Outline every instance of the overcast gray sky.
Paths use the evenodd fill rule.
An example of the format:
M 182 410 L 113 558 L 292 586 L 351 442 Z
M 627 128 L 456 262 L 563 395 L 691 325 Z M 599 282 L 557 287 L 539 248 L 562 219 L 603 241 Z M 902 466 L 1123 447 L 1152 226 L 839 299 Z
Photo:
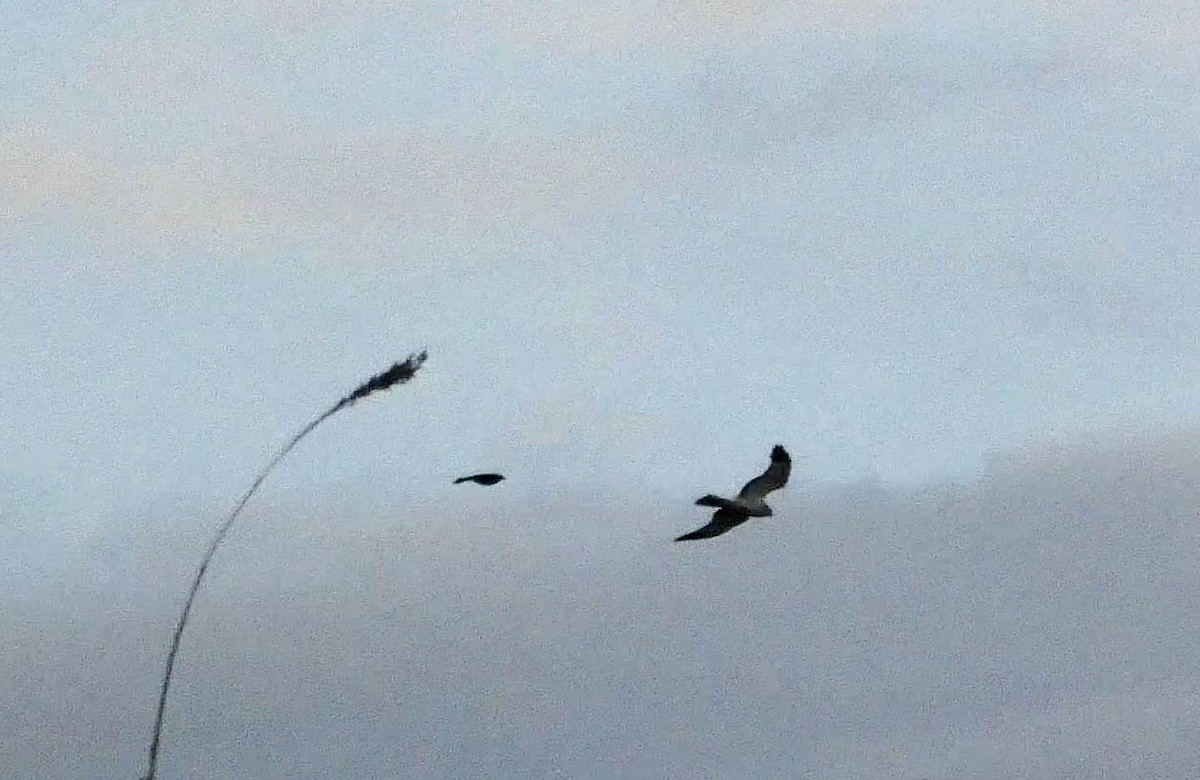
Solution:
M 969 567 L 970 552 L 928 530 L 966 522 L 918 502 L 921 492 L 974 495 L 1016 451 L 1034 463 L 1012 490 L 1053 497 L 1059 445 L 1079 473 L 1102 442 L 1108 457 L 1158 446 L 1171 455 L 1137 460 L 1164 506 L 1128 507 L 1123 522 L 1182 513 L 1196 473 L 1186 438 L 1197 429 L 1200 322 L 1200 10 L 1191 3 L 796 2 L 414 3 L 257 1 L 233 3 L 2 4 L 0 107 L 0 429 L 0 571 L 17 657 L 63 660 L 62 676 L 35 686 L 55 707 L 13 706 L 42 737 L 80 736 L 78 771 L 20 756 L 32 777 L 126 775 L 137 770 L 154 705 L 145 667 L 156 668 L 194 557 L 256 471 L 296 429 L 371 374 L 425 346 L 431 358 L 416 381 L 338 417 L 305 442 L 258 496 L 198 612 L 226 627 L 198 623 L 172 718 L 175 777 L 266 776 L 268 755 L 295 756 L 286 739 L 267 751 L 221 743 L 240 730 L 276 730 L 291 706 L 328 744 L 278 777 L 328 777 L 335 744 L 348 761 L 410 761 L 418 743 L 431 753 L 428 774 L 460 775 L 455 740 L 478 739 L 465 754 L 514 774 L 587 776 L 599 767 L 647 777 L 739 773 L 765 749 L 765 774 L 798 767 L 822 776 L 1011 776 L 1094 776 L 1053 751 L 1013 747 L 971 730 L 947 764 L 894 755 L 854 772 L 858 729 L 904 728 L 918 749 L 958 728 L 953 710 L 914 719 L 911 700 L 870 683 L 872 671 L 934 676 L 947 662 L 920 611 L 931 597 L 955 615 L 997 592 L 952 578 L 948 592 L 884 552 L 896 533 L 920 557 L 949 546 L 950 566 Z M 699 493 L 734 489 L 763 466 L 775 441 L 790 447 L 797 469 L 773 528 L 744 529 L 700 552 L 664 543 L 704 518 L 688 505 Z M 901 586 L 911 658 L 892 647 L 821 678 L 823 731 L 801 730 L 788 693 L 810 688 L 805 665 L 885 646 L 843 631 L 797 648 L 787 623 L 883 614 Z M 268 605 L 272 628 L 251 655 L 266 668 L 307 653 L 312 699 L 267 704 L 295 685 L 271 671 L 235 702 L 218 689 L 249 598 Z M 961 723 L 1031 735 L 1104 690 L 1121 702 L 1126 688 L 1072 683 L 982 714 L 967 706 Z M 550 690 L 587 724 L 516 733 L 521 717 L 446 711 L 455 673 L 479 683 L 491 663 L 503 668 L 471 707 L 546 707 L 503 686 Z M 718 748 L 709 733 L 743 717 L 770 681 L 735 678 L 729 651 L 753 628 L 759 647 L 796 663 L 761 733 L 742 725 Z M 610 618 L 630 646 L 713 637 L 676 658 L 600 655 L 586 691 L 528 659 L 584 652 Z M 339 735 L 365 726 L 345 709 L 435 655 L 441 664 L 400 716 L 372 698 L 374 733 L 359 746 Z M 1076 510 L 1088 577 L 1111 566 L 1134 578 L 1128 555 L 1195 549 L 1194 536 L 1112 549 L 1084 532 L 1094 500 L 1062 493 Z M 838 518 L 845 560 L 876 605 L 850 608 L 810 589 L 841 587 L 812 530 Z M 435 638 L 397 653 L 387 668 L 351 665 L 341 680 L 325 653 L 379 652 L 416 627 Z M 1030 630 L 1071 632 L 1081 600 L 1021 592 L 1040 616 Z M 71 720 L 70 692 L 108 690 L 119 682 L 129 722 L 106 721 L 94 700 Z M 889 536 L 872 536 L 857 513 L 863 495 L 902 504 Z M 500 470 L 511 477 L 477 504 L 447 481 L 470 470 Z M 541 639 L 525 637 L 520 619 L 488 625 L 501 603 L 518 615 L 576 615 Z M 326 569 L 283 599 L 276 580 L 294 559 Z M 1027 538 L 1003 559 L 1039 578 L 1045 550 Z M 631 741 L 624 705 L 674 724 Z M 1104 615 L 1126 627 L 1124 653 L 1145 640 L 1133 610 Z M 744 614 L 782 587 L 796 613 Z M 440 550 L 423 564 L 398 552 L 411 533 Z M 307 531 L 289 536 L 287 556 L 267 541 L 293 515 Z M 449 593 L 473 610 L 438 634 Z M 1026 681 L 1042 657 L 1019 652 L 1006 672 Z M 955 639 L 975 659 L 995 637 L 970 631 Z M 707 684 L 727 686 L 732 704 L 695 705 Z M 1200 687 L 1185 665 L 1172 667 L 1190 708 Z M 1146 736 L 1183 711 L 1177 698 L 1145 722 Z M 522 584 L 579 575 L 544 598 Z M 1035 537 L 1055 513 L 1040 510 L 1017 525 Z M 1168 589 L 1195 602 L 1196 580 L 1181 573 Z M 1196 753 L 1159 743 L 1168 770 Z M 1169 597 L 1158 579 L 1139 585 L 1153 604 Z M 307 618 L 328 632 L 332 646 L 303 635 Z M 727 600 L 690 612 L 684 605 L 713 592 Z M 675 686 L 701 652 L 711 666 Z M 493 578 L 509 584 L 502 601 L 484 597 Z M 1156 687 L 1128 694 L 1152 710 Z M 1112 711 L 1109 733 L 1136 734 Z M 989 680 L 1001 697 L 1015 677 Z M 654 594 L 639 617 L 638 587 Z M 1075 663 L 1070 680 L 1096 680 Z

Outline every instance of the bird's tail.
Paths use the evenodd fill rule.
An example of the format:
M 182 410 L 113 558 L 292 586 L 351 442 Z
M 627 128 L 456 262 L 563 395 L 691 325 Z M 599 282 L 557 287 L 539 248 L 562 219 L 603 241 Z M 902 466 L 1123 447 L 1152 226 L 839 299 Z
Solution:
M 696 500 L 695 504 L 699 506 L 703 506 L 719 508 L 736 509 L 740 507 L 738 503 L 712 494 L 708 494 Z
M 453 484 L 460 484 L 466 482 L 470 480 L 470 477 L 463 477 L 453 480 Z

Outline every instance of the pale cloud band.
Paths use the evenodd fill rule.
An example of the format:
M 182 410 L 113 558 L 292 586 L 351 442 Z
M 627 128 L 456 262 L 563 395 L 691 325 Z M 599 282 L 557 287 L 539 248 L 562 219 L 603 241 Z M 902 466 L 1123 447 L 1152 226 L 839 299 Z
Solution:
M 0 202 L 10 219 L 33 220 L 53 212 L 114 253 L 149 254 L 192 252 L 261 255 L 275 246 L 360 257 L 386 255 L 387 244 L 434 235 L 470 245 L 475 237 L 562 230 L 625 206 L 639 196 L 662 197 L 661 182 L 692 180 L 694 189 L 712 187 L 692 146 L 736 132 L 727 142 L 761 150 L 755 168 L 733 171 L 720 187 L 737 191 L 739 179 L 791 179 L 791 165 L 772 171 L 771 162 L 803 143 L 861 132 L 854 124 L 927 109 L 929 85 L 906 82 L 904 56 L 890 67 L 822 64 L 819 44 L 806 53 L 803 42 L 841 39 L 871 62 L 906 48 L 915 52 L 962 26 L 960 15 L 949 11 L 939 26 L 905 3 L 613 3 L 600 7 L 488 3 L 461 11 L 463 34 L 435 6 L 326 3 L 219 4 L 137 15 L 126 33 L 114 27 L 73 55 L 77 70 L 51 83 L 40 115 L 0 126 Z M 1013 8 L 975 36 L 1029 35 L 1060 51 L 1046 66 L 1091 74 L 1088 58 L 1111 69 L 1111 57 L 1162 59 L 1185 49 L 1198 12 L 1162 3 L 1128 13 L 1099 3 L 1090 9 Z M 697 91 L 697 74 L 731 50 L 766 57 L 786 80 L 743 103 L 738 95 Z M 437 63 L 450 56 L 498 65 L 497 74 L 446 74 Z M 696 98 L 711 102 L 711 110 L 685 109 L 678 128 L 655 105 Z M 595 89 L 612 102 L 571 120 L 572 105 Z M 425 116 L 393 114 L 381 100 L 429 105 Z M 626 68 L 627 90 L 606 93 L 605 71 Z M 969 71 L 942 82 L 942 89 L 971 90 Z M 949 73 L 966 65 L 951 51 L 935 63 Z M 361 99 L 368 108 L 358 119 L 345 115 L 349 102 Z M 538 69 L 561 75 L 539 83 Z M 369 30 L 396 28 L 376 41 Z M 638 71 L 661 75 L 639 84 Z M 784 70 L 780 56 L 797 58 Z

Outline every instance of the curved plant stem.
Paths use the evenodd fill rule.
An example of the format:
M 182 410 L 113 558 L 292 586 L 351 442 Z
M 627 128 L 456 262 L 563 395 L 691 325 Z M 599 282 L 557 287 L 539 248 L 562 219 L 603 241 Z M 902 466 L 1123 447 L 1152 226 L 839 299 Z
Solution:
M 410 380 L 426 359 L 427 353 L 423 351 L 395 364 L 385 372 L 375 375 L 299 431 L 273 458 L 258 475 L 214 536 L 201 562 L 174 630 L 160 689 L 152 739 L 149 750 L 149 768 L 143 780 L 155 780 L 164 714 L 175 662 L 182 636 L 187 624 L 194 601 L 211 560 L 233 524 L 249 500 L 278 463 L 305 437 L 325 420 L 364 397 Z

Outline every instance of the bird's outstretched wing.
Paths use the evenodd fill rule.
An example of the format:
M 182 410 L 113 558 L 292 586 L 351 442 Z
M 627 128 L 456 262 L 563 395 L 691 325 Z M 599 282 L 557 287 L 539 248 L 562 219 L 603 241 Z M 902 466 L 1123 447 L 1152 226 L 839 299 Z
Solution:
M 482 473 L 462 477 L 454 480 L 454 484 L 460 484 L 468 481 L 487 486 L 493 485 L 505 479 L 503 475 L 492 473 Z
M 711 538 L 725 533 L 746 521 L 749 517 L 746 512 L 723 508 L 716 511 L 708 524 L 694 531 L 677 538 L 673 541 L 686 541 Z
M 791 460 L 789 455 L 781 445 L 775 445 L 771 453 L 771 460 L 770 464 L 763 474 L 749 481 L 739 492 L 739 498 L 760 501 L 769 493 L 785 486 L 790 475 L 791 467 Z

